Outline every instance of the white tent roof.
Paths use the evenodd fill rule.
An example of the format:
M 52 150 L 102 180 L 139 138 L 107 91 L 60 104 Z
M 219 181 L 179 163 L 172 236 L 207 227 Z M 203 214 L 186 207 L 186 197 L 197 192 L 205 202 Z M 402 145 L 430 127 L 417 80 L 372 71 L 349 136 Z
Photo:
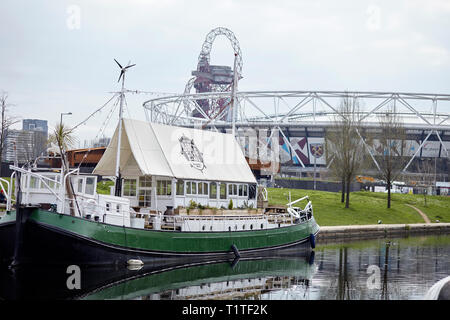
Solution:
M 180 179 L 204 180 L 234 182 L 257 183 L 238 143 L 232 135 L 210 131 L 171 126 L 130 119 L 123 119 L 121 143 L 120 170 L 122 176 L 130 176 L 153 175 L 169 177 Z M 117 146 L 118 126 L 110 143 L 101 159 L 94 170 L 94 174 L 114 176 L 115 172 Z M 183 154 L 180 141 L 181 136 L 193 140 L 194 144 L 203 156 L 203 164 L 198 168 Z

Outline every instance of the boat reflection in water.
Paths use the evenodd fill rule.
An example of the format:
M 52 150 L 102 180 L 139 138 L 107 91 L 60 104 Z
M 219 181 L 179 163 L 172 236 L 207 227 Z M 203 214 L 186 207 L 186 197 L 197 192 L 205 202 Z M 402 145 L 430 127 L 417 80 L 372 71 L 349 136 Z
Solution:
M 80 288 L 69 289 L 74 283 L 74 273 L 66 268 L 32 267 L 11 269 L 3 268 L 1 274 L 1 298 L 17 300 L 26 299 L 74 299 L 93 300 L 116 299 L 255 299 L 274 291 L 286 290 L 293 287 L 308 289 L 311 280 L 316 269 L 314 262 L 314 251 L 304 250 L 292 255 L 285 255 L 281 254 L 232 260 L 220 260 L 196 263 L 180 261 L 166 265 L 146 263 L 143 267 L 138 270 L 120 267 L 114 268 L 110 267 L 80 268 Z

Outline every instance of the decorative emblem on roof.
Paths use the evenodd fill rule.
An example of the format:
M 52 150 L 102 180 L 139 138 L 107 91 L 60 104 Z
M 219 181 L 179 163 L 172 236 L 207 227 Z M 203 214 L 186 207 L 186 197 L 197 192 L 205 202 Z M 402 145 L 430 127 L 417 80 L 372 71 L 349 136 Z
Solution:
M 197 147 L 194 142 L 193 139 L 190 139 L 183 134 L 183 135 L 179 140 L 181 148 L 181 154 L 183 154 L 190 163 L 192 168 L 193 167 L 201 171 L 206 167 L 204 163 L 202 154 Z

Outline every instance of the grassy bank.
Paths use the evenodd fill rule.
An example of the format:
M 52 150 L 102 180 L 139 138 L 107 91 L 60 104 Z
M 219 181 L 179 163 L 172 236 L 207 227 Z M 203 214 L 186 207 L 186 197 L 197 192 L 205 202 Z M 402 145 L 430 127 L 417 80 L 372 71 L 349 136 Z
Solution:
M 387 195 L 383 193 L 363 192 L 352 192 L 350 196 L 350 208 L 346 209 L 344 205 L 340 202 L 341 194 L 331 192 L 296 189 L 274 188 L 268 188 L 269 200 L 269 204 L 274 205 L 284 205 L 288 202 L 289 190 L 293 201 L 308 194 L 313 205 L 315 217 L 319 225 L 325 226 L 348 225 L 376 224 L 379 219 L 384 224 L 424 223 L 422 217 L 413 209 L 404 204 L 410 204 L 422 210 L 430 219 L 433 222 L 438 219 L 442 222 L 450 222 L 450 197 L 438 196 L 427 196 L 427 205 L 425 206 L 423 195 L 415 195 L 393 194 L 390 210 L 386 208 L 387 201 L 386 199 Z

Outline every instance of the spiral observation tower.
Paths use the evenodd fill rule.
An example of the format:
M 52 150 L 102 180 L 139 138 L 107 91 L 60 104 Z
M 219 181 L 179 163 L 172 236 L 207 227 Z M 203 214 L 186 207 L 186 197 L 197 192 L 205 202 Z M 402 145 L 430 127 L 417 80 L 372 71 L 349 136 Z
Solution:
M 159 97 L 145 101 L 143 105 L 148 121 L 182 126 L 197 127 L 208 130 L 229 131 L 235 126 L 236 137 L 247 157 L 263 161 L 261 156 L 276 152 L 279 163 L 278 172 L 299 176 L 308 176 L 317 165 L 319 173 L 325 171 L 329 165 L 322 153 L 313 151 L 324 144 L 325 133 L 332 125 L 335 118 L 341 116 L 339 106 L 343 99 L 356 99 L 361 107 L 359 111 L 364 130 L 375 133 L 379 130 L 379 116 L 393 111 L 403 124 L 406 131 L 405 146 L 402 156 L 408 157 L 403 172 L 420 175 L 417 171 L 417 163 L 425 159 L 433 160 L 435 181 L 449 181 L 450 137 L 450 94 L 397 92 L 322 91 L 318 90 L 248 91 L 238 91 L 237 81 L 242 79 L 243 60 L 239 44 L 233 32 L 225 28 L 216 28 L 208 33 L 202 47 L 198 60 L 197 69 L 193 72 L 182 94 Z M 235 59 L 234 67 L 211 65 L 210 54 L 214 41 L 219 36 L 224 36 L 230 41 Z M 376 167 L 376 147 L 372 149 L 367 146 Z M 249 136 L 256 137 L 256 147 L 250 147 Z M 234 110 L 230 112 L 232 105 Z

